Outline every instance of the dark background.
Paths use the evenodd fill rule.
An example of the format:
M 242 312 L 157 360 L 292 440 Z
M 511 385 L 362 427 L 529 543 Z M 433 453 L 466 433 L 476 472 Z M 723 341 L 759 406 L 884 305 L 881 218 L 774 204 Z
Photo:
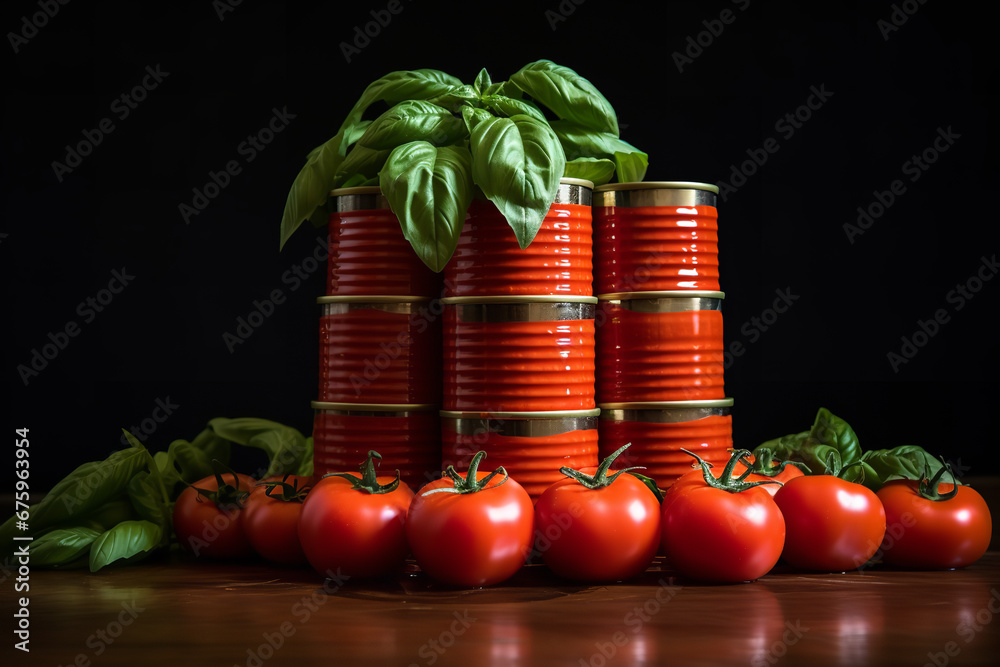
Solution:
M 4 85 L 1 264 L 4 272 L 3 349 L 9 395 L 3 402 L 4 425 L 31 428 L 33 488 L 42 490 L 79 464 L 120 448 L 120 430 L 152 417 L 158 401 L 175 406 L 145 442 L 158 450 L 177 438 L 192 439 L 213 416 L 268 417 L 310 433 L 318 360 L 315 298 L 324 292 L 324 271 L 317 270 L 295 290 L 287 272 L 307 258 L 324 231 L 305 227 L 278 253 L 278 228 L 287 192 L 308 151 L 332 136 L 368 83 L 393 70 L 437 68 L 471 83 L 482 66 L 498 81 L 540 57 L 571 67 L 601 90 L 617 110 L 624 138 L 651 155 L 646 180 L 724 181 L 771 137 L 779 148 L 719 205 L 726 341 L 745 349 L 727 368 L 727 393 L 735 398 L 734 437 L 740 447 L 808 428 L 821 405 L 852 423 L 866 450 L 915 443 L 959 463 L 968 475 L 988 474 L 995 440 L 998 361 L 994 312 L 1000 280 L 986 281 L 960 311 L 948 292 L 971 279 L 998 250 L 995 223 L 997 61 L 991 24 L 955 3 L 856 3 L 670 2 L 650 9 L 607 0 L 460 5 L 400 1 L 401 10 L 348 62 L 340 48 L 390 3 L 283 4 L 246 0 L 219 16 L 220 2 L 183 6 L 71 1 L 15 51 L 7 36 L 4 59 L 14 66 Z M 222 336 L 276 288 L 287 298 L 232 354 Z M 242 170 L 188 225 L 178 210 L 233 159 Z M 52 167 L 106 117 L 116 126 L 60 183 Z M 72 321 L 80 332 L 26 385 L 17 370 Z M 906 189 L 852 244 L 844 229 L 897 179 Z M 77 308 L 123 269 L 135 278 L 89 323 Z M 887 358 L 941 309 L 947 317 L 912 358 L 895 370 Z M 295 117 L 250 163 L 239 145 L 266 127 L 276 108 Z M 169 74 L 122 120 L 114 100 L 142 82 L 147 66 Z M 904 165 L 948 129 L 958 137 L 915 182 Z M 3 32 L 25 34 L 24 20 L 40 11 L 37 3 L 20 0 L 3 5 Z M 790 136 L 783 118 L 807 102 L 813 86 L 831 94 Z M 780 288 L 799 298 L 764 331 L 753 323 L 770 308 Z M 705 47 L 679 71 L 673 57 L 700 35 Z M 708 29 L 726 8 L 736 18 L 708 43 Z M 906 22 L 884 35 L 894 10 Z

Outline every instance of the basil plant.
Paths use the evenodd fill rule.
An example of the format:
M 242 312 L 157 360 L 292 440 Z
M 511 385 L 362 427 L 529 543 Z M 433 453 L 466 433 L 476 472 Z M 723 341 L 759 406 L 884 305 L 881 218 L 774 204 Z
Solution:
M 469 205 L 474 196 L 488 197 L 505 217 L 522 249 L 531 244 L 555 196 L 561 177 L 585 178 L 600 186 L 616 176 L 619 182 L 641 181 L 648 165 L 648 155 L 621 139 L 616 114 L 607 99 L 588 81 L 569 68 L 542 59 L 521 68 L 506 81 L 494 84 L 484 68 L 470 86 L 443 72 L 430 69 L 393 72 L 369 84 L 333 138 L 310 152 L 289 193 L 281 222 L 281 248 L 305 219 L 318 227 L 329 222 L 331 189 L 378 184 L 398 219 L 404 235 L 423 262 L 439 273 L 454 253 Z M 378 102 L 390 107 L 374 119 L 364 119 L 367 110 Z

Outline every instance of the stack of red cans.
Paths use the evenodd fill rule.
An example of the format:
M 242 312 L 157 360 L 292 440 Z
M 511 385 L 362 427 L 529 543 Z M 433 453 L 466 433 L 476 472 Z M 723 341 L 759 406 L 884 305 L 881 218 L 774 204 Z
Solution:
M 502 213 L 490 202 L 476 199 L 470 208 L 454 255 L 444 271 L 443 330 L 442 463 L 464 471 L 477 451 L 486 451 L 489 470 L 501 465 L 535 498 L 562 476 L 558 468 L 596 466 L 598 453 L 597 409 L 595 393 L 595 319 L 598 300 L 593 294 L 592 182 L 575 179 L 562 179 L 556 198 L 532 244 L 522 250 Z
M 314 402 L 314 474 L 356 470 L 371 449 L 380 453 L 389 468 L 387 475 L 399 468 L 402 481 L 415 490 L 441 473 L 439 422 L 441 403 L 441 313 L 439 301 L 442 279 L 422 263 L 404 236 L 399 223 L 378 187 L 359 187 L 331 191 L 335 212 L 331 214 L 327 290 L 320 299 L 320 356 L 318 400 Z
M 632 443 L 615 466 L 644 465 L 646 473 L 664 489 L 690 468 L 694 459 L 680 449 L 692 451 L 713 464 L 727 461 L 732 443 L 731 399 L 725 396 L 723 324 L 721 306 L 724 296 L 719 284 L 717 186 L 691 182 L 640 182 L 603 185 L 594 190 L 593 210 L 596 254 L 595 284 L 598 300 L 596 347 L 596 393 L 600 411 L 600 455 L 604 457 L 627 443 Z

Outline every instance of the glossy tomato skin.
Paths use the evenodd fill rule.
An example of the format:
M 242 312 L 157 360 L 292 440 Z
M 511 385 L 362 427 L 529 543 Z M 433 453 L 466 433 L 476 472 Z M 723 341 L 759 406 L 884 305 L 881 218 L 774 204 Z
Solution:
M 498 485 L 502 477 L 498 476 L 483 490 L 473 493 L 461 494 L 442 492 L 424 495 L 433 489 L 454 485 L 446 476 L 425 485 L 416 495 L 408 513 L 406 527 L 408 540 L 413 554 L 421 569 L 437 582 L 459 587 L 482 587 L 497 584 L 511 577 L 521 568 L 530 552 L 533 538 L 533 506 L 530 496 L 512 477 Z M 476 478 L 480 480 L 491 473 L 479 471 Z
M 534 513 L 535 519 L 536 546 L 547 566 L 558 576 L 572 580 L 596 582 L 627 579 L 643 572 L 653 560 L 660 545 L 660 504 L 647 486 L 630 474 L 621 474 L 608 486 L 590 490 L 570 477 L 554 483 L 536 500 Z M 581 470 L 591 475 L 596 468 Z
M 662 504 L 662 528 L 661 545 L 668 564 L 684 576 L 702 581 L 720 583 L 736 583 L 755 580 L 768 573 L 779 560 L 785 539 L 785 525 L 782 515 L 770 494 L 760 486 L 736 493 L 710 487 L 706 484 L 701 469 L 682 475 L 665 493 Z
M 821 572 L 838 572 L 856 569 L 865 564 L 877 551 L 886 531 L 886 516 L 881 502 L 875 493 L 862 485 L 844 480 L 832 475 L 810 475 L 791 480 L 779 489 L 774 498 L 785 519 L 787 532 L 782 559 L 797 569 Z
M 258 485 L 254 488 L 241 515 L 244 529 L 255 551 L 262 557 L 274 563 L 290 565 L 305 565 L 307 561 L 298 536 L 298 524 L 303 504 L 301 501 L 285 501 L 273 495 L 280 495 L 280 488 L 271 496 L 267 496 L 267 487 Z M 312 486 L 313 482 L 312 477 L 290 476 L 286 477 L 282 476 L 261 480 L 261 484 L 271 481 L 284 481 L 288 484 L 297 484 L 300 489 Z
M 986 502 L 978 492 L 967 486 L 959 486 L 957 494 L 949 499 L 937 501 L 923 497 L 918 492 L 918 481 L 900 479 L 887 482 L 876 493 L 884 505 L 888 529 L 881 548 L 884 563 L 899 567 L 921 569 L 948 569 L 965 567 L 979 559 L 988 549 L 992 533 L 992 518 Z M 939 484 L 938 493 L 948 493 L 955 487 L 951 484 Z
M 392 492 L 375 494 L 352 488 L 352 483 L 341 476 L 322 477 L 307 495 L 302 507 L 298 531 L 300 542 L 309 564 L 318 572 L 330 576 L 337 574 L 360 578 L 374 578 L 389 575 L 401 568 L 408 552 L 405 528 L 406 515 L 414 494 L 407 485 L 401 483 Z M 384 485 L 391 483 L 396 477 L 377 477 L 377 483 Z M 359 478 L 360 474 L 350 473 Z
M 198 481 L 180 493 L 175 503 L 173 515 L 174 531 L 180 544 L 193 555 L 219 559 L 248 557 L 255 553 L 245 532 L 241 518 L 242 508 L 221 508 L 195 489 L 218 490 L 218 479 L 213 475 Z M 247 475 L 237 474 L 238 489 L 249 493 L 254 489 L 255 480 Z M 226 473 L 223 477 L 224 484 L 235 485 L 233 475 Z

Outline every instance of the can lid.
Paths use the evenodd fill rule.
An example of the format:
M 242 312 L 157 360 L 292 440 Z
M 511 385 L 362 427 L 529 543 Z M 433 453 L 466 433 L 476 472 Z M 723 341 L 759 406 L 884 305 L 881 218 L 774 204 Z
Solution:
M 501 296 L 476 296 L 444 297 L 439 300 L 445 305 L 470 304 L 510 304 L 533 303 L 574 303 L 597 304 L 599 298 L 590 296 L 556 295 L 505 295 Z
M 671 291 L 653 291 L 623 292 L 600 294 L 596 296 L 600 301 L 619 300 L 635 300 L 650 299 L 673 298 L 701 298 L 724 299 L 726 294 L 721 291 L 677 290 Z
M 595 186 L 593 182 L 588 180 L 577 178 L 567 177 L 563 177 L 559 180 L 560 184 L 573 185 L 577 185 L 585 187 L 593 190 Z
M 316 299 L 316 304 L 345 303 L 391 303 L 428 302 L 432 297 L 420 296 L 374 295 L 326 295 Z
M 603 403 L 599 405 L 599 409 L 604 410 L 667 410 L 671 409 L 704 408 L 732 407 L 734 400 L 730 396 L 729 398 L 709 400 L 671 401 L 649 402 L 633 402 L 611 403 Z
M 641 181 L 639 182 L 613 183 L 605 184 L 594 188 L 595 192 L 610 191 L 639 190 L 674 189 L 685 189 L 704 190 L 718 194 L 719 190 L 718 186 L 706 183 L 686 181 Z
M 597 417 L 602 411 L 598 408 L 589 410 L 511 412 L 489 411 L 450 411 L 440 410 L 439 415 L 444 418 L 465 419 L 545 419 L 575 417 Z
M 380 412 L 404 412 L 433 411 L 438 409 L 440 405 L 434 404 L 376 404 L 354 403 L 343 403 L 312 401 L 310 406 L 316 410 L 351 411 Z

